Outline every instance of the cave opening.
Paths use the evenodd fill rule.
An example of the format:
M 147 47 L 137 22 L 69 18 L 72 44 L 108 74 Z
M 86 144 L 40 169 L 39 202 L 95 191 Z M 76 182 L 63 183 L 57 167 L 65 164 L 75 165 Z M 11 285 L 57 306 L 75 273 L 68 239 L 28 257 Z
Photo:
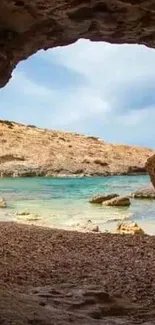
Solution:
M 155 76 L 154 65 L 155 55 L 154 50 L 144 46 L 136 45 L 116 45 L 104 42 L 93 42 L 83 39 L 81 39 L 72 45 L 61 47 L 46 51 L 40 51 L 29 58 L 18 64 L 9 83 L 5 87 L 0 90 L 0 99 L 1 101 L 0 112 L 1 119 L 8 120 L 14 120 L 22 123 L 34 125 L 45 128 L 75 132 L 98 137 L 109 142 L 145 146 L 154 148 L 153 126 L 155 114 L 154 106 L 155 104 Z

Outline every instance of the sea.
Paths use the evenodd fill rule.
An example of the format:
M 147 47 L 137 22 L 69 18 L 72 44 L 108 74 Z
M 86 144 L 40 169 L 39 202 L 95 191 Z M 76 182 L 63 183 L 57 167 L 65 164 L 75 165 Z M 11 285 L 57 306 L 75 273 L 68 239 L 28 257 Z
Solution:
M 114 176 L 102 177 L 80 178 L 0 178 L 0 196 L 4 197 L 7 203 L 7 208 L 0 210 L 0 221 L 9 221 L 34 224 L 39 226 L 57 228 L 70 230 L 86 223 L 90 220 L 93 224 L 98 225 L 101 231 L 111 232 L 115 232 L 119 221 L 136 221 L 145 231 L 151 235 L 155 235 L 155 200 L 142 200 L 132 199 L 131 207 L 108 207 L 89 203 L 89 199 L 94 195 L 100 194 L 116 193 L 122 195 L 127 195 L 136 190 L 151 183 L 148 175 L 142 175 L 140 176 Z M 33 218 L 29 218 L 29 215 L 20 215 L 26 213 L 33 214 Z

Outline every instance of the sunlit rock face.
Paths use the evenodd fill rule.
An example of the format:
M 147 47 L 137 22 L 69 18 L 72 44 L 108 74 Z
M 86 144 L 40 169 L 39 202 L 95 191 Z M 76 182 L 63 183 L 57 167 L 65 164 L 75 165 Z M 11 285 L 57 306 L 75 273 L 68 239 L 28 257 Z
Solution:
M 3 87 L 8 81 L 11 75 L 13 69 L 19 61 L 26 58 L 40 49 L 46 49 L 58 46 L 66 45 L 74 42 L 80 38 L 86 38 L 95 41 L 105 41 L 113 43 L 133 43 L 146 44 L 147 46 L 154 47 L 155 23 L 155 0 L 146 0 L 74 0 L 0 0 L 0 87 Z
M 64 177 L 104 176 L 113 175 L 126 175 L 141 174 L 141 171 L 146 172 L 145 168 L 144 168 L 147 158 L 153 155 L 153 150 L 141 147 L 122 145 L 114 145 L 103 141 L 94 137 L 85 136 L 74 133 L 54 131 L 38 128 L 33 125 L 25 125 L 8 121 L 0 121 L 0 177 L 31 177 L 35 176 Z M 95 200 L 94 198 L 92 203 L 101 203 L 104 201 L 103 192 L 101 197 Z M 111 199 L 118 195 L 116 194 L 104 198 L 106 199 Z

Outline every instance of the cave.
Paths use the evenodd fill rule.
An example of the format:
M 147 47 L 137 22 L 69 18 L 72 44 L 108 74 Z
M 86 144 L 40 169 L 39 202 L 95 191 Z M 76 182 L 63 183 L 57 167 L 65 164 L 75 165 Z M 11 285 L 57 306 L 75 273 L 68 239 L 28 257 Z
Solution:
M 0 88 L 4 87 L 9 81 L 13 71 L 18 63 L 40 50 L 47 50 L 54 47 L 69 45 L 81 38 L 88 39 L 92 41 L 103 41 L 115 44 L 138 44 L 153 48 L 155 47 L 155 0 L 55 0 L 0 0 Z M 110 266 L 116 276 L 114 281 L 119 285 L 119 278 L 117 278 L 117 268 L 120 267 L 122 273 L 127 271 L 122 268 L 125 259 L 125 266 L 129 265 L 131 275 L 130 279 L 133 283 L 132 272 L 134 266 L 137 272 L 135 277 L 138 284 L 138 275 L 141 271 L 141 282 L 139 286 L 145 301 L 147 290 L 145 293 L 146 287 L 140 286 L 144 279 L 148 279 L 148 290 L 155 291 L 151 284 L 155 273 L 149 273 L 154 256 L 154 238 L 141 238 L 127 241 L 124 237 L 119 238 L 119 246 L 114 237 L 109 236 L 107 242 L 110 248 L 112 258 L 110 262 Z M 27 314 L 27 308 L 31 313 L 32 319 L 26 318 L 28 324 L 49 324 L 49 316 L 57 307 L 58 298 L 62 293 L 53 288 L 48 293 L 36 291 L 31 293 L 32 301 L 32 306 L 28 303 L 27 296 L 15 295 L 5 294 L 2 287 L 0 297 L 0 306 L 3 313 L 4 306 L 8 307 L 9 318 L 12 312 L 14 320 L 18 312 L 20 317 L 18 324 L 24 324 L 21 309 Z M 131 316 L 136 310 L 134 305 L 125 303 L 125 310 L 122 306 L 124 302 L 118 297 L 119 305 L 105 293 L 101 291 L 102 282 L 97 293 L 94 289 L 84 294 L 78 291 L 75 302 L 68 291 L 64 299 L 69 299 L 75 309 L 79 307 L 80 311 L 76 325 L 81 323 L 81 312 L 83 305 L 81 298 L 89 305 L 92 320 L 90 324 L 101 324 L 103 311 L 107 316 L 127 315 Z M 59 250 L 63 260 L 60 262 L 57 256 L 56 262 L 60 270 L 69 262 L 67 272 L 62 275 L 63 284 L 70 278 L 76 278 L 76 267 L 80 273 L 82 268 L 75 255 L 75 268 L 71 268 L 71 258 L 67 259 L 67 249 L 64 243 L 70 242 L 70 251 L 74 243 L 80 244 L 83 252 L 89 257 L 93 251 L 89 251 L 90 244 L 94 246 L 94 251 L 101 246 L 102 258 L 106 253 L 106 242 L 102 242 L 102 238 L 96 243 L 92 235 L 88 236 L 83 235 L 79 241 L 78 235 L 71 234 L 71 240 L 66 232 L 65 236 L 58 230 L 52 238 L 50 232 L 41 233 L 39 228 L 39 235 L 41 239 L 50 243 L 51 248 L 55 238 L 56 243 L 52 252 Z M 23 273 L 27 266 L 27 261 L 37 259 L 36 241 L 38 237 L 29 232 L 27 241 L 33 244 L 30 251 L 24 241 L 27 235 L 21 226 L 17 226 L 21 236 L 10 243 L 17 251 L 17 262 L 13 264 L 13 255 L 9 255 L 9 241 L 12 233 L 17 229 L 10 224 L 8 229 L 4 229 L 4 246 L 0 247 L 0 256 L 4 255 L 4 249 L 6 249 L 7 256 L 12 258 L 10 267 L 16 269 L 19 262 L 19 256 L 23 256 L 24 266 L 15 276 L 20 284 L 25 281 L 27 276 Z M 43 268 L 46 273 L 46 266 L 49 251 L 42 251 L 42 269 L 37 268 L 33 274 L 30 268 L 31 280 L 33 284 L 37 272 L 40 277 L 40 285 L 44 285 Z M 46 311 L 47 323 L 35 318 L 38 312 L 40 317 L 45 303 L 42 299 L 46 298 L 49 302 L 52 296 L 54 308 Z M 146 166 L 153 184 L 155 188 L 155 155 L 148 159 Z M 139 260 L 145 258 L 148 265 L 138 264 L 136 258 L 133 253 L 133 260 L 128 259 L 126 252 L 132 251 L 137 252 L 137 245 L 140 241 Z M 102 263 L 102 259 L 96 264 L 97 250 L 93 264 L 95 282 L 98 277 L 98 269 Z M 103 300 L 104 306 L 100 311 L 93 310 L 94 298 L 97 302 L 97 307 Z M 137 309 L 142 320 L 150 320 L 151 314 L 148 313 L 145 319 L 141 309 Z M 57 270 L 51 269 L 49 284 L 52 277 L 58 278 Z M 108 272 L 108 255 L 104 271 L 104 277 Z M 2 320 L 0 315 L 0 324 L 8 324 L 6 318 Z M 130 290 L 121 277 L 123 287 L 128 291 Z M 9 273 L 4 275 L 7 286 L 10 274 Z M 72 315 L 67 311 L 70 323 L 74 320 Z M 34 296 L 39 295 L 39 309 Z M 121 264 L 118 258 L 118 250 L 122 257 Z M 81 274 L 81 283 L 85 284 L 85 280 Z M 90 261 L 86 266 L 89 275 Z M 85 237 L 87 245 L 83 244 Z M 9 324 L 17 324 L 16 322 L 9 322 Z M 58 313 L 64 312 L 59 308 Z M 154 310 L 151 317 L 155 317 Z M 15 278 L 11 279 L 13 285 Z M 1 274 L 1 282 L 4 279 Z M 107 322 L 103 324 L 115 324 Z M 31 309 L 34 305 L 33 314 Z M 146 322 L 142 324 L 152 324 Z M 109 288 L 111 284 L 109 280 Z

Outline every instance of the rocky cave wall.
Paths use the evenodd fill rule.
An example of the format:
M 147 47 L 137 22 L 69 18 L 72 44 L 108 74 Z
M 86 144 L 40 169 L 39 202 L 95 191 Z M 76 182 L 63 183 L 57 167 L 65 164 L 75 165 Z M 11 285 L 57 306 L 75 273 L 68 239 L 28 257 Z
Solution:
M 146 169 L 147 169 L 151 179 L 153 185 L 155 188 L 155 155 L 151 156 L 147 161 L 146 165 Z
M 134 43 L 143 44 L 150 47 L 155 47 L 155 0 L 0 0 L 0 87 L 3 87 L 9 81 L 12 72 L 18 62 L 25 59 L 40 49 L 46 49 L 58 46 L 67 45 L 74 42 L 80 38 L 86 38 L 95 41 L 105 41 L 113 43 Z M 155 187 L 155 155 L 147 162 L 147 167 Z

